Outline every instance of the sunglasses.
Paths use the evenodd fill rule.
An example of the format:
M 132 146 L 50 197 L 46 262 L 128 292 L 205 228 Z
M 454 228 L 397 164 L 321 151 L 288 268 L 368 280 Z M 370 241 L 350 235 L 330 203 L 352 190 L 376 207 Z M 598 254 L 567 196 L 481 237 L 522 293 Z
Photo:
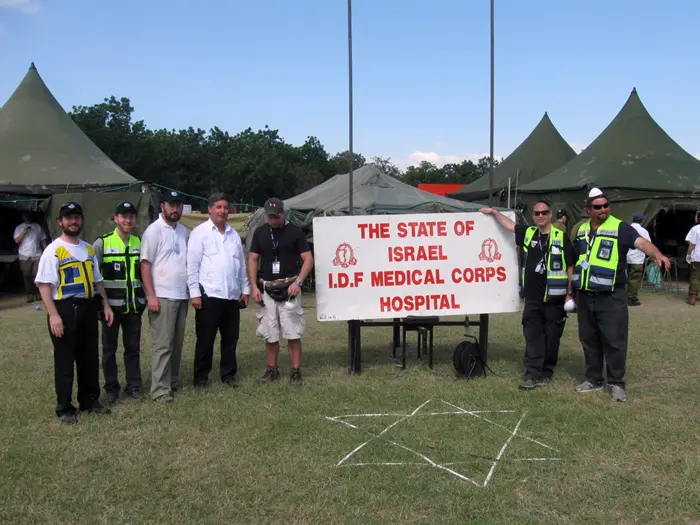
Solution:
M 544 210 L 540 211 L 533 211 L 533 215 L 536 216 L 546 216 L 550 214 L 552 212 L 549 210 Z
M 592 209 L 596 210 L 607 209 L 609 208 L 609 203 L 604 203 L 606 204 L 596 205 L 591 205 Z

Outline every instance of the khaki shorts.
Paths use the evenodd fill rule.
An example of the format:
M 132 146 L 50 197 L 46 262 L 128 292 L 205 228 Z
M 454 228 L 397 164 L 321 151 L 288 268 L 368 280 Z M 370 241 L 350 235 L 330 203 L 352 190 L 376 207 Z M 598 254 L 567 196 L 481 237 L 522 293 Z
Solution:
M 290 301 L 296 306 L 292 309 L 287 309 L 284 302 L 276 302 L 264 291 L 263 296 L 264 307 L 262 305 L 256 314 L 259 323 L 256 331 L 256 335 L 264 338 L 267 343 L 277 343 L 280 339 L 280 328 L 283 339 L 290 340 L 300 339 L 303 335 L 305 327 L 305 321 L 300 294 Z

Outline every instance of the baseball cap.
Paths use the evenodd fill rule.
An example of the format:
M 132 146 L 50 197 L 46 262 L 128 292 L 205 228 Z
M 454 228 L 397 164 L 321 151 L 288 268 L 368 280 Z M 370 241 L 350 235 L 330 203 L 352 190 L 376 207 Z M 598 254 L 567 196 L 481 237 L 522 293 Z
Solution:
M 633 216 L 633 221 L 638 222 L 642 222 L 645 218 L 645 216 L 643 212 L 636 212 Z
M 264 206 L 264 210 L 266 215 L 279 215 L 284 212 L 284 206 L 283 202 L 279 199 L 275 198 L 270 198 L 265 202 Z
M 59 209 L 58 217 L 60 218 L 75 214 L 84 215 L 81 206 L 76 202 L 67 202 L 62 205 Z
M 115 213 L 116 215 L 123 214 L 136 213 L 136 209 L 134 205 L 130 202 L 129 201 L 125 201 L 117 205 L 117 207 Z
M 172 190 L 166 190 L 161 197 L 161 202 L 170 203 L 181 202 L 185 202 L 182 196 L 179 192 Z

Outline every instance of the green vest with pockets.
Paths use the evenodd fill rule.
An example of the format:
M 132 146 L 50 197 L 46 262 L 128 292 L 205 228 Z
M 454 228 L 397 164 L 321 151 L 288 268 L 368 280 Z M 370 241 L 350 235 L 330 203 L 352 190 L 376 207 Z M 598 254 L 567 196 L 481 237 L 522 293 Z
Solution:
M 544 301 L 549 302 L 556 300 L 565 298 L 568 285 L 568 279 L 566 262 L 564 254 L 564 231 L 553 226 L 552 225 L 549 237 L 546 260 L 546 287 Z M 531 243 L 538 228 L 534 226 L 530 226 L 526 230 L 523 243 L 523 250 L 526 258 L 524 267 L 526 266 Z M 525 285 L 524 269 L 523 268 L 523 288 Z
M 135 313 L 140 314 L 145 310 L 146 304 L 145 292 L 142 285 L 139 262 L 140 256 L 140 238 L 135 235 L 130 235 L 128 245 L 125 245 L 116 229 L 112 232 L 103 236 L 103 253 L 101 269 L 108 302 L 113 311 L 120 314 Z
M 611 293 L 614 289 L 619 259 L 619 228 L 622 221 L 610 215 L 604 223 L 600 225 L 596 232 L 591 232 L 590 221 L 580 225 L 576 238 L 576 245 L 579 256 L 573 271 L 572 285 L 575 289 L 585 291 Z

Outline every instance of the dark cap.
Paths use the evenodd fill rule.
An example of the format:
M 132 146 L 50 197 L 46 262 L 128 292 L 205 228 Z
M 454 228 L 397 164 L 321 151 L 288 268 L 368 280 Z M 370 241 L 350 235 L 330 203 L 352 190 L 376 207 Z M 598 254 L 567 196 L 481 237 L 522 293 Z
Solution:
M 125 214 L 136 214 L 136 208 L 132 203 L 128 201 L 124 201 L 117 206 L 115 213 L 116 215 Z
M 73 202 L 68 202 L 60 206 L 58 217 L 60 218 L 65 217 L 71 215 L 78 214 L 82 216 L 83 212 L 81 207 L 79 203 Z
M 182 196 L 179 192 L 172 190 L 166 190 L 161 197 L 161 203 L 166 203 L 185 202 Z
M 568 217 L 568 212 L 564 209 L 559 209 L 557 212 L 557 218 Z
M 633 222 L 642 222 L 645 218 L 645 216 L 643 212 L 636 212 L 633 216 Z
M 279 199 L 275 198 L 270 198 L 265 202 L 264 206 L 264 210 L 266 215 L 274 215 L 278 216 L 284 212 L 284 206 L 283 202 Z

